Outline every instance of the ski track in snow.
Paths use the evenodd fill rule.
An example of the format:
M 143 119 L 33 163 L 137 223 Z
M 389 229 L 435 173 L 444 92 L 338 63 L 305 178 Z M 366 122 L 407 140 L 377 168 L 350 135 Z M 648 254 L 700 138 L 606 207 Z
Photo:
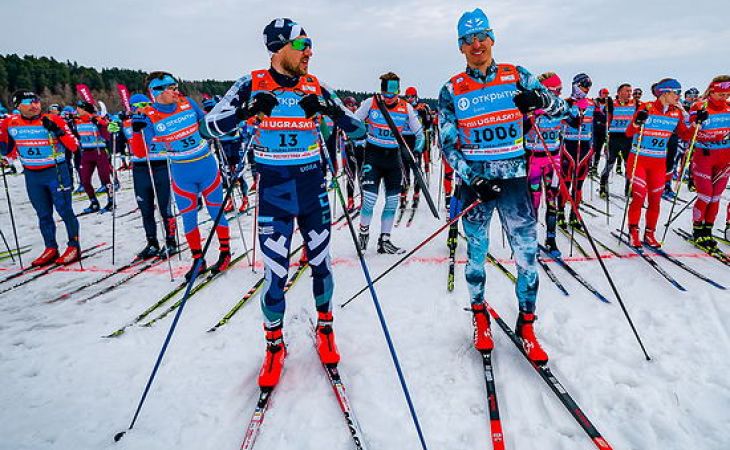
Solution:
M 115 445 L 111 436 L 128 426 L 173 316 L 147 328 L 132 326 L 121 338 L 100 338 L 131 320 L 177 284 L 189 258 L 171 260 L 178 277 L 172 284 L 164 263 L 106 295 L 80 305 L 76 301 L 101 288 L 93 287 L 55 304 L 45 302 L 112 269 L 109 250 L 83 262 L 103 272 L 55 272 L 0 296 L 0 405 L 0 449 L 238 449 L 258 394 L 256 380 L 264 348 L 258 294 L 222 329 L 205 333 L 258 279 L 244 260 L 189 301 L 135 428 Z M 614 449 L 727 449 L 727 431 L 730 427 L 730 329 L 723 319 L 730 314 L 730 296 L 657 257 L 657 262 L 689 289 L 680 293 L 639 258 L 605 259 L 653 361 L 646 362 L 596 261 L 576 261 L 569 263 L 613 303 L 604 305 L 553 262 L 550 266 L 572 295 L 565 298 L 541 271 L 537 332 L 551 358 L 552 370 Z M 490 449 L 481 359 L 471 346 L 471 321 L 462 265 L 457 265 L 454 293 L 446 292 L 447 264 L 411 262 L 375 285 L 430 449 Z M 368 292 L 343 310 L 336 306 L 365 284 L 347 227 L 333 230 L 332 256 L 352 263 L 335 264 L 335 312 L 337 337 L 342 357 L 340 368 L 351 402 L 371 449 L 412 449 L 420 447 Z M 351 439 L 312 344 L 308 317 L 314 317 L 309 270 L 288 294 L 285 336 L 289 351 L 282 380 L 274 395 L 256 449 L 351 449 Z M 595 447 L 502 331 L 493 323 L 496 345 L 493 361 L 507 449 L 590 449 Z M 21 176 L 9 177 L 21 243 L 34 245 L 24 256 L 26 264 L 42 250 L 42 243 Z M 488 265 L 488 300 L 512 327 L 517 314 L 513 283 Z M 117 221 L 117 267 L 129 261 L 143 244 L 140 218 L 135 213 Z M 423 203 L 412 226 L 394 228 L 393 241 L 410 249 L 438 226 Z M 83 245 L 111 242 L 111 214 L 80 217 Z M 730 271 L 709 258 L 682 258 L 689 265 L 730 287 Z M 618 249 L 609 232 L 618 226 L 621 212 L 612 205 L 614 216 L 607 228 L 604 217 L 585 216 L 595 237 Z M 376 254 L 373 241 L 366 254 L 373 278 L 398 258 Z M 447 256 L 445 232 L 415 255 L 427 259 Z M 494 223 L 491 251 L 500 260 L 508 260 L 510 251 L 502 246 L 499 224 Z M 665 248 L 672 253 L 698 252 L 671 232 Z M 135 207 L 132 191 L 120 191 L 120 214 Z M 0 225 L 11 241 L 9 216 L 4 198 L 0 204 Z M 243 251 L 237 226 L 230 223 L 234 253 Z M 252 215 L 240 218 L 250 247 Z M 688 228 L 691 214 L 686 211 L 676 224 Z M 63 250 L 66 231 L 60 223 L 57 234 Z M 16 267 L 4 259 L 2 277 Z M 378 229 L 382 198 L 376 209 L 374 231 Z M 460 241 L 456 257 L 465 258 L 465 243 Z M 217 258 L 216 241 L 208 255 L 209 263 Z M 569 242 L 559 237 L 559 245 L 567 255 Z M 120 173 L 123 185 L 130 185 L 129 172 Z M 596 195 L 592 203 L 601 208 L 604 204 Z M 665 201 L 661 224 L 670 208 Z M 74 202 L 78 212 L 87 202 Z M 587 250 L 588 241 L 575 235 Z M 622 179 L 613 177 L 614 190 Z

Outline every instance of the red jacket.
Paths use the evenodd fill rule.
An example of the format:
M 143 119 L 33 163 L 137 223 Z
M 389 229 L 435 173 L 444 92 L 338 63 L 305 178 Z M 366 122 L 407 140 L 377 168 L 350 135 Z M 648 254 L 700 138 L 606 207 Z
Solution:
M 0 121 L 0 153 L 7 155 L 17 155 L 17 149 L 16 144 L 9 130 L 21 127 L 42 127 L 42 117 L 47 117 L 56 124 L 62 133 L 57 140 L 67 149 L 73 152 L 78 150 L 79 144 L 76 138 L 72 133 L 67 123 L 59 116 L 51 114 L 43 114 L 33 119 L 26 119 L 19 114 L 10 116 L 4 120 Z M 38 143 L 39 146 L 51 145 L 47 132 L 43 137 L 43 142 Z M 30 170 L 40 169 L 46 167 L 35 167 Z
M 680 108 L 674 105 L 669 105 L 665 108 L 662 104 L 659 99 L 652 102 L 647 102 L 639 105 L 626 131 L 627 137 L 632 137 L 639 132 L 640 127 L 635 124 L 636 117 L 639 111 L 644 110 L 648 111 L 650 116 L 658 116 L 674 118 L 679 118 L 675 131 L 680 139 L 687 141 L 691 140 L 694 133 L 694 127 L 688 127 L 683 120 L 684 111 Z

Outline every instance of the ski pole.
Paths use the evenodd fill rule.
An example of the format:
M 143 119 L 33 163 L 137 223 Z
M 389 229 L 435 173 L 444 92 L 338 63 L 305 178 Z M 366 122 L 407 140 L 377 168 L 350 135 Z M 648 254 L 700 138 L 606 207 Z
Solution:
M 214 141 L 222 162 L 228 169 L 224 174 L 228 179 L 228 184 L 235 184 L 237 178 L 232 178 L 229 173 L 230 167 L 227 156 L 226 156 L 218 139 L 215 139 Z M 247 244 L 240 220 L 240 214 L 236 213 L 236 221 L 239 231 L 247 260 L 250 265 L 252 263 L 249 252 Z M 231 200 L 235 211 L 237 207 L 235 195 L 231 195 Z M 225 208 L 225 204 L 221 206 Z
M 256 255 L 257 234 L 258 226 L 258 213 L 260 201 L 260 197 L 257 192 L 258 199 L 254 208 L 254 219 L 252 229 L 252 255 L 251 268 L 253 273 L 255 273 Z M 257 187 L 257 191 L 260 191 L 260 187 L 258 183 L 258 174 L 253 174 L 254 179 L 256 182 Z
M 16 247 L 17 254 L 21 269 L 25 269 L 22 261 L 22 257 L 20 253 L 20 248 L 18 240 L 17 230 L 14 218 L 14 215 L 11 201 L 9 191 L 7 180 L 7 176 L 4 170 L 2 170 L 2 176 L 5 190 L 6 194 L 6 198 L 9 210 L 9 214 L 11 219 L 11 223 Z
M 210 231 L 202 251 L 202 257 L 196 260 L 193 269 L 192 275 L 187 283 L 185 291 L 157 358 L 140 400 L 128 429 L 131 430 L 134 426 L 152 385 L 180 318 L 200 270 L 201 265 L 210 246 L 217 227 L 224 213 L 222 206 L 217 213 Z M 224 197 L 224 202 L 231 196 L 233 189 L 233 185 L 229 184 Z M 127 430 L 116 433 L 113 441 L 117 442 L 124 436 Z M 147 159 L 149 163 L 149 154 Z
M 579 167 L 582 162 L 581 153 L 582 147 L 581 143 L 583 126 L 584 112 L 579 110 L 578 120 L 579 118 L 578 132 L 576 144 L 576 156 L 574 160 L 575 165 L 574 167 L 573 182 L 571 187 L 572 191 L 571 195 L 574 202 L 577 203 L 578 179 L 578 173 Z M 571 224 L 570 245 L 570 255 L 572 258 L 575 238 L 574 236 L 575 228 Z M 588 153 L 590 156 L 590 151 Z
M 347 210 L 345 199 L 339 186 L 339 182 L 335 174 L 335 170 L 322 137 L 321 131 L 318 130 L 320 149 L 322 153 L 333 179 L 335 191 L 342 206 L 352 240 L 354 244 L 363 273 L 367 283 L 376 312 L 392 358 L 405 398 L 423 450 L 427 450 L 425 439 L 409 391 L 391 336 L 372 281 L 368 267 L 361 249 L 359 245 L 356 232 L 351 218 Z
M 150 183 L 152 187 L 154 200 L 157 204 L 161 219 L 160 221 L 162 234 L 163 238 L 167 239 L 167 230 L 165 226 L 166 220 L 164 215 L 160 198 L 158 194 L 151 164 L 150 156 L 144 133 L 141 133 L 140 139 L 143 144 L 144 151 L 146 156 L 145 159 L 148 171 L 148 175 L 150 179 Z M 165 255 L 168 265 L 171 281 L 174 281 L 174 277 L 170 257 L 169 247 L 165 243 Z M 168 176 L 170 176 L 169 161 L 167 163 Z M 174 191 L 170 188 L 170 196 Z M 170 178 L 170 183 L 172 182 L 172 178 Z
M 414 174 L 414 182 L 420 184 L 428 206 L 435 218 L 438 220 L 440 219 L 435 203 L 434 203 L 424 179 L 424 177 L 411 150 L 405 141 L 402 135 L 398 129 L 385 105 L 384 101 L 380 94 L 376 94 L 374 100 L 389 128 L 393 136 L 397 140 L 402 157 L 410 167 Z
M 624 234 L 624 230 L 628 211 L 629 203 L 633 195 L 634 181 L 636 171 L 639 161 L 639 157 L 645 124 L 642 123 L 637 141 L 635 157 L 634 158 L 634 162 L 629 180 L 629 187 L 622 217 L 621 228 L 617 240 L 619 246 L 621 243 L 621 238 Z M 629 159 L 632 156 L 630 151 L 626 161 L 627 167 Z
M 637 331 L 620 294 L 603 260 L 600 255 L 593 238 L 582 216 L 576 203 L 570 198 L 570 205 L 576 217 L 582 225 L 588 240 L 603 272 L 621 308 L 646 359 L 651 360 Z M 558 176 L 559 184 L 561 191 L 568 193 L 567 187 L 562 177 L 554 160 L 550 159 L 554 171 Z M 539 128 L 536 124 L 534 119 L 531 115 L 530 119 L 533 127 L 536 127 L 537 134 L 542 142 L 546 152 L 548 152 L 546 143 Z
M 438 185 L 437 204 L 437 208 L 440 208 L 440 204 L 442 189 L 443 182 L 444 180 L 444 176 L 443 157 L 439 151 L 439 178 Z
M 452 218 L 447 222 L 439 227 L 430 235 L 422 241 L 383 272 L 372 280 L 373 285 L 383 278 L 422 248 L 437 236 L 452 225 L 456 224 L 460 218 L 464 216 L 469 211 L 475 207 L 481 202 L 477 200 Z M 369 288 L 367 284 L 339 306 L 343 308 L 353 301 Z
M 606 217 L 606 222 L 607 226 L 610 225 L 610 218 L 609 195 L 607 191 L 605 194 Z M 605 154 L 606 162 L 606 166 L 608 169 L 608 159 L 610 156 L 610 134 L 611 133 L 607 132 L 606 149 L 606 156 Z M 605 183 L 608 184 L 608 178 Z
M 682 180 L 686 169 L 691 167 L 691 160 L 696 144 L 697 136 L 702 124 L 695 124 L 695 128 L 689 149 L 687 151 L 683 162 L 681 166 L 680 173 L 674 190 L 675 194 L 669 213 L 669 218 L 671 218 L 677 202 L 682 184 Z M 670 222 L 668 221 L 666 224 L 662 237 L 662 243 L 665 240 Z M 705 101 L 705 106 L 708 104 Z
M 165 154 L 167 164 L 167 168 L 170 198 L 169 206 L 171 211 L 172 216 L 171 218 L 174 225 L 175 240 L 177 248 L 180 248 L 180 240 L 177 219 L 179 215 L 179 208 L 177 208 L 176 200 L 174 194 L 173 179 L 171 171 L 171 161 L 168 153 Z M 178 251 L 177 253 L 179 261 L 182 261 L 182 252 Z M 168 227 L 171 227 L 172 225 L 170 221 L 168 221 Z
M 116 133 L 112 133 L 112 153 L 111 157 L 112 173 L 112 179 L 109 188 L 111 193 L 112 213 L 112 265 L 115 266 L 115 238 L 116 216 L 116 184 L 117 180 L 116 163 Z

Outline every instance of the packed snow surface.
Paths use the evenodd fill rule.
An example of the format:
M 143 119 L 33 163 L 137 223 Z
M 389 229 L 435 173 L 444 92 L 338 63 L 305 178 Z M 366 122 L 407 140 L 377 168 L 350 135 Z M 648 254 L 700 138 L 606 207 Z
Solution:
M 179 283 L 189 264 L 189 255 L 171 260 L 175 281 L 171 283 L 167 263 L 159 264 L 111 292 L 82 304 L 77 301 L 119 278 L 121 274 L 59 302 L 46 302 L 113 269 L 110 250 L 85 260 L 83 272 L 76 264 L 0 295 L 0 448 L 11 450 L 72 449 L 238 449 L 259 393 L 256 381 L 265 346 L 257 295 L 215 333 L 206 333 L 263 274 L 259 253 L 254 273 L 245 258 L 189 300 L 135 428 L 116 444 L 112 435 L 128 427 L 174 314 L 148 327 L 132 326 L 118 338 L 101 338 L 127 323 Z M 688 290 L 682 293 L 608 233 L 620 225 L 621 204 L 612 199 L 610 226 L 603 215 L 585 216 L 593 235 L 627 257 L 619 259 L 604 251 L 605 261 L 652 359 L 646 361 L 596 260 L 569 257 L 569 241 L 561 235 L 558 242 L 571 265 L 613 302 L 603 304 L 554 263 L 549 264 L 571 294 L 566 298 L 541 270 L 537 332 L 551 358 L 551 369 L 614 449 L 684 449 L 721 450 L 730 448 L 730 325 L 730 295 L 657 257 L 658 262 Z M 471 345 L 472 328 L 464 275 L 465 241 L 459 241 L 455 291 L 446 292 L 447 251 L 445 232 L 375 286 L 430 450 L 490 449 L 482 361 Z M 416 449 L 420 447 L 371 299 L 367 291 L 342 310 L 339 305 L 365 284 L 348 228 L 335 225 L 331 250 L 335 277 L 335 329 L 342 360 L 339 368 L 370 449 Z M 309 318 L 315 316 L 308 271 L 288 293 L 285 334 L 289 355 L 255 448 L 260 449 L 353 449 L 353 444 L 313 346 Z M 498 326 L 492 325 L 497 345 L 492 358 L 507 449 L 577 450 L 595 446 Z M 21 245 L 32 244 L 32 251 L 23 255 L 26 264 L 41 252 L 43 245 L 21 175 L 8 178 Z M 730 288 L 730 269 L 702 253 L 670 231 L 664 248 L 694 268 Z M 130 261 L 145 242 L 138 213 L 116 219 L 116 267 Z M 518 313 L 513 284 L 492 266 L 488 267 L 488 301 L 513 327 Z M 422 202 L 411 228 L 402 223 L 393 233 L 392 241 L 410 250 L 440 225 Z M 81 216 L 82 245 L 112 242 L 112 214 Z M 491 229 L 491 252 L 512 271 L 516 271 L 495 214 Z M 399 258 L 375 253 L 377 217 L 366 259 L 375 277 Z M 132 190 L 120 191 L 118 215 L 136 207 Z M 13 240 L 5 198 L 1 198 L 0 225 L 7 238 Z M 243 215 L 240 221 L 248 246 L 252 247 L 252 215 Z M 605 202 L 589 191 L 598 187 L 586 181 L 585 198 L 598 208 L 605 208 Z M 231 222 L 233 255 L 242 253 L 239 227 Z M 9 260 L 2 260 L 1 278 L 19 269 Z M 432 166 L 431 191 L 437 194 L 438 165 Z M 122 187 L 131 187 L 131 173 L 120 172 Z M 690 229 L 689 210 L 675 224 Z M 218 257 L 216 240 L 207 258 L 210 264 Z M 63 251 L 66 232 L 59 223 L 58 236 Z M 618 192 L 624 180 L 614 175 L 613 190 Z M 663 200 L 662 224 L 671 205 Z M 78 213 L 87 203 L 79 199 L 74 205 Z M 206 236 L 211 222 L 201 225 Z M 168 304 L 148 316 L 156 317 Z M 0 285 L 10 286 L 24 277 Z

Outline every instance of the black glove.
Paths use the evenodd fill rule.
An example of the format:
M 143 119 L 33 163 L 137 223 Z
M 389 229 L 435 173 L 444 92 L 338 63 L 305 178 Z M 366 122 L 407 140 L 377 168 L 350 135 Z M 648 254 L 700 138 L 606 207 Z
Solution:
M 238 107 L 236 110 L 236 116 L 241 120 L 246 120 L 251 117 L 259 114 L 263 114 L 267 116 L 270 116 L 273 110 L 279 103 L 276 97 L 272 94 L 268 92 L 259 92 L 244 106 Z
M 696 123 L 701 124 L 706 121 L 709 117 L 709 113 L 706 109 L 702 109 L 697 111 L 695 115 L 696 121 Z
M 58 137 L 59 136 L 63 134 L 63 132 L 59 126 L 47 116 L 43 116 L 41 122 L 42 120 L 42 126 L 51 133 Z
M 130 118 L 131 116 L 126 112 L 120 112 L 119 115 L 119 119 L 120 121 L 124 121 Z
M 307 118 L 311 118 L 318 113 L 329 116 L 331 119 L 335 120 L 341 117 L 346 113 L 331 99 L 320 99 L 320 97 L 314 94 L 308 94 L 302 98 L 299 102 L 300 107 L 303 109 Z
M 545 98 L 539 92 L 532 90 L 525 91 L 521 91 L 512 99 L 515 105 L 524 115 L 537 109 L 546 108 L 549 104 Z
M 90 121 L 95 125 L 98 126 L 98 118 L 94 116 L 93 115 Z
M 471 184 L 471 187 L 481 201 L 485 202 L 496 199 L 501 195 L 501 187 L 496 180 L 490 180 L 480 177 L 475 177 Z
M 573 117 L 566 120 L 566 123 L 572 128 L 576 129 L 580 127 L 582 120 L 583 119 L 579 116 L 580 117 Z
M 137 133 L 141 131 L 145 128 L 147 127 L 146 115 L 142 114 L 134 114 L 132 117 L 132 130 Z
M 648 111 L 644 110 L 639 110 L 636 115 L 635 124 L 640 126 L 644 124 L 648 118 L 650 116 L 649 115 Z

